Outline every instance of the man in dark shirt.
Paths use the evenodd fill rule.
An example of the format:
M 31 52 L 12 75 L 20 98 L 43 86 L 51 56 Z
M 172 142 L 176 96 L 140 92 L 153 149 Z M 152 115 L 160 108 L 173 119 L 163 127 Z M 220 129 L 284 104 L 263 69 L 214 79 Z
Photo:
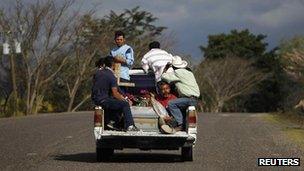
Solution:
M 120 92 L 117 84 L 117 80 L 115 76 L 113 71 L 114 65 L 114 58 L 110 56 L 107 56 L 103 61 L 103 69 L 101 66 L 95 74 L 93 80 L 92 95 L 91 97 L 95 105 L 97 105 L 102 106 L 105 110 L 122 112 L 125 120 L 125 129 L 128 131 L 139 131 L 139 130 L 134 124 L 134 123 L 130 108 L 131 102 L 125 99 L 125 98 Z M 116 116 L 108 116 L 112 118 L 118 117 Z M 111 113 L 112 115 L 117 113 L 115 112 Z M 112 125 L 108 126 L 111 127 Z

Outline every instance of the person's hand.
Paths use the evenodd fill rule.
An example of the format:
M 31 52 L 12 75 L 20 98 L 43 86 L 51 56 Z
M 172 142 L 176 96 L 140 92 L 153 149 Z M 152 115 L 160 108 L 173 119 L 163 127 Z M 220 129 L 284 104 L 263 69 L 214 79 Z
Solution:
M 163 118 L 166 123 L 172 120 L 172 117 L 170 116 L 164 116 Z
M 148 75 L 154 75 L 154 73 L 152 69 L 149 69 L 147 72 Z
M 113 57 L 116 59 L 120 59 L 124 58 L 120 55 L 117 55 Z
M 163 73 L 164 73 L 173 65 L 169 62 L 168 62 L 165 67 L 163 71 Z
M 133 103 L 130 99 L 129 100 L 128 98 L 128 102 L 131 107 Z
M 116 62 L 123 63 L 127 62 L 126 61 L 123 56 L 119 55 L 118 55 L 114 57 L 115 61 Z
M 153 97 L 151 98 L 155 98 L 155 94 L 152 92 L 150 92 L 150 98 Z

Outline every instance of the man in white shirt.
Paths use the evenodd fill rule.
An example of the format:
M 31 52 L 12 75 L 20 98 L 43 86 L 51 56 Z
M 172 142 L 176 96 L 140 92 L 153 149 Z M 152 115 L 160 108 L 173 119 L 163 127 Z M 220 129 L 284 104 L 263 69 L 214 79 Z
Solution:
M 173 57 L 173 56 L 164 50 L 160 49 L 160 43 L 156 41 L 154 41 L 150 43 L 149 46 L 150 51 L 145 54 L 141 61 L 142 67 L 147 74 L 148 71 L 150 67 L 153 71 L 155 75 L 156 82 L 159 82 L 161 79 L 161 74 L 162 74 L 164 69 L 167 64 L 168 63 L 172 63 Z

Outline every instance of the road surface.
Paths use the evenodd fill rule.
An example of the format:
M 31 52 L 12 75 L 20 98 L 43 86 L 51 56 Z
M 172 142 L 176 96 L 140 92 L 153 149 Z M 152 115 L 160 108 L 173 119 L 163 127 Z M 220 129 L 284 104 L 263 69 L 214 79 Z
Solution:
M 180 170 L 252 170 L 261 169 L 304 170 L 304 164 L 303 151 L 289 139 L 284 133 L 281 126 L 265 121 L 265 114 L 227 113 L 216 114 L 204 113 L 199 115 L 199 129 L 197 142 L 194 152 L 194 162 L 180 162 L 180 151 L 142 151 L 129 149 L 121 151 L 116 151 L 112 160 L 106 163 L 97 163 L 95 159 L 95 147 L 93 133 L 93 117 L 92 112 L 77 112 L 79 113 L 47 114 L 25 117 L 0 119 L 0 170 L 112 170 Z M 298 167 L 257 167 L 257 159 L 261 157 L 301 157 L 302 166 Z

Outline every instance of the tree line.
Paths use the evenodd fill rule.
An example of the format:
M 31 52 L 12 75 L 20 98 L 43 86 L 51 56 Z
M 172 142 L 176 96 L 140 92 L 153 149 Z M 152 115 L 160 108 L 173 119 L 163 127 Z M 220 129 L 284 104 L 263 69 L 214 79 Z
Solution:
M 225 34 L 210 35 L 208 39 L 208 45 L 205 47 L 201 46 L 200 49 L 205 53 L 205 60 L 200 63 L 196 70 L 197 74 L 200 78 L 201 90 L 203 94 L 203 109 L 209 111 L 249 112 L 294 112 L 302 115 L 303 106 L 296 107 L 303 97 L 303 84 L 302 79 L 303 75 L 304 37 L 297 36 L 289 40 L 282 41 L 280 45 L 270 50 L 266 50 L 268 45 L 265 41 L 266 35 L 259 34 L 255 35 L 246 30 L 233 30 L 229 33 Z
M 159 19 L 152 14 L 137 7 L 118 13 L 112 11 L 104 17 L 95 17 L 95 10 L 89 10 L 84 13 L 74 8 L 74 0 L 67 0 L 59 4 L 49 0 L 32 3 L 24 3 L 17 1 L 11 9 L 0 9 L 0 25 L 2 36 L 12 43 L 14 39 L 19 39 L 22 48 L 21 54 L 13 53 L 6 55 L 1 53 L 0 110 L 2 118 L 15 115 L 26 115 L 44 112 L 55 112 L 85 110 L 91 110 L 90 92 L 91 88 L 91 77 L 95 70 L 95 61 L 101 56 L 106 56 L 114 45 L 113 36 L 114 31 L 121 30 L 125 32 L 128 43 L 135 49 L 135 67 L 139 67 L 142 56 L 148 51 L 148 44 L 153 40 L 160 41 L 163 49 L 172 50 L 175 40 L 173 35 L 164 34 L 166 27 L 154 24 Z M 248 30 L 232 30 L 231 32 L 213 35 L 209 35 L 207 46 L 200 46 L 203 56 L 201 62 L 192 68 L 196 76 L 201 92 L 200 106 L 202 111 L 211 112 L 229 111 L 234 112 L 265 112 L 294 110 L 301 111 L 293 108 L 303 98 L 303 57 L 304 37 L 298 37 L 281 43 L 280 46 L 271 50 L 267 50 L 266 35 L 259 34 L 255 35 Z M 15 71 L 15 84 L 12 80 L 12 71 Z M 12 67 L 10 60 L 14 61 L 15 67 Z M 16 90 L 14 95 L 14 85 Z

